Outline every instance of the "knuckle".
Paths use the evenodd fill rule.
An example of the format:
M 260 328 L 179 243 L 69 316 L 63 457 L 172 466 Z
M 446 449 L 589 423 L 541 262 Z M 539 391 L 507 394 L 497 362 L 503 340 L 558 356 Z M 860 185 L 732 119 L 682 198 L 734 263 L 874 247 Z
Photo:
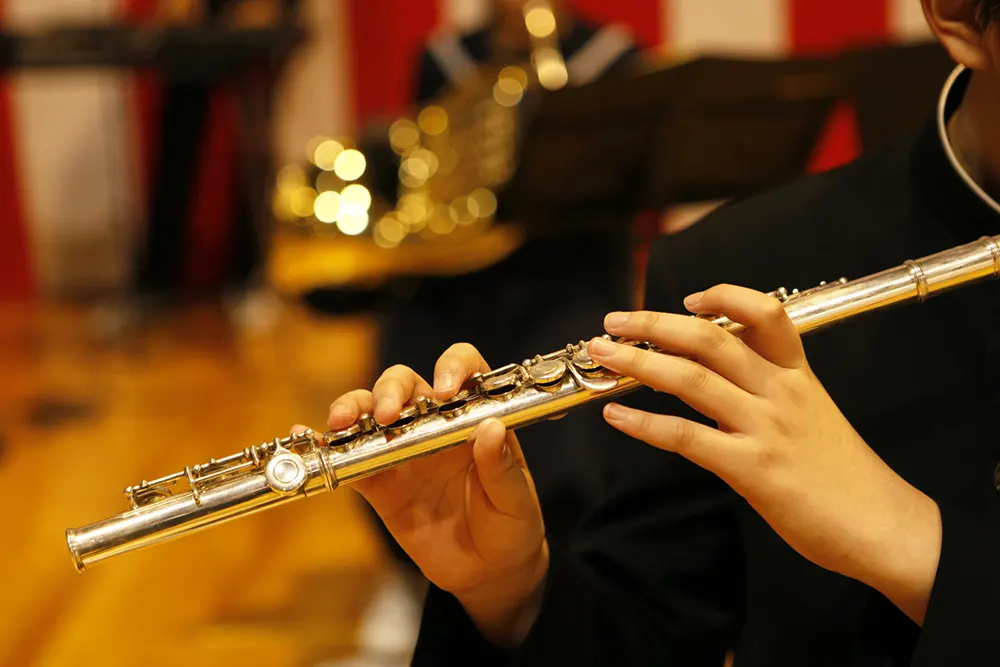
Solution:
M 640 326 L 643 331 L 648 331 L 655 330 L 660 325 L 661 319 L 661 314 L 653 311 L 644 311 L 640 319 Z
M 350 409 L 356 408 L 364 399 L 372 396 L 372 392 L 365 390 L 358 390 L 342 395 L 332 402 L 329 407 L 331 411 L 338 407 L 346 407 Z
M 465 358 L 474 358 L 480 356 L 478 349 L 470 343 L 466 342 L 460 342 L 453 346 L 452 350 Z
M 470 343 L 466 342 L 462 342 L 451 345 L 439 360 L 439 367 L 458 367 L 465 369 L 477 370 L 482 356 L 478 349 Z
M 692 362 L 686 362 L 683 367 L 681 378 L 682 384 L 690 389 L 697 390 L 703 389 L 708 384 L 710 377 L 710 373 L 704 367 Z
M 764 391 L 765 395 L 773 396 L 776 401 L 791 408 L 801 409 L 807 407 L 815 401 L 818 382 L 808 370 L 797 369 L 786 369 L 782 368 L 772 373 L 767 379 Z
M 706 290 L 702 300 L 708 299 L 714 302 L 725 298 L 728 293 L 733 289 L 733 285 L 726 283 L 720 283 Z
M 630 364 L 634 371 L 642 371 L 647 366 L 649 359 L 648 354 L 646 351 L 636 348 L 632 348 L 630 354 Z
M 694 320 L 698 330 L 696 334 L 696 343 L 700 349 L 710 352 L 718 352 L 727 346 L 733 337 L 720 327 L 705 320 Z
M 410 368 L 402 364 L 395 364 L 388 369 L 383 375 L 383 377 L 394 378 L 398 378 L 410 376 L 414 372 Z
M 674 448 L 678 451 L 687 451 L 693 446 L 695 439 L 695 432 L 694 425 L 690 422 L 686 420 L 675 420 L 673 439 Z
M 638 415 L 637 427 L 640 432 L 647 434 L 652 432 L 652 417 L 649 413 L 643 412 Z
M 395 382 L 394 376 L 387 371 L 387 372 L 378 378 L 373 387 L 372 394 L 378 394 L 384 392 L 386 387 Z
M 765 420 L 768 430 L 778 437 L 783 438 L 792 435 L 792 428 L 789 420 L 784 411 L 771 407 L 767 407 L 763 412 Z
M 766 475 L 779 468 L 779 453 L 777 449 L 766 444 L 758 444 L 751 449 L 753 464 L 758 475 Z
M 399 385 L 402 380 L 412 375 L 413 371 L 409 368 L 401 364 L 397 364 L 384 371 L 376 382 L 373 388 L 374 391 L 379 392 L 383 391 L 388 387 L 395 385 Z
M 809 402 L 811 392 L 809 386 L 798 378 L 791 378 L 781 383 L 782 389 L 782 393 L 791 406 L 798 408 L 806 406 Z
M 784 305 L 776 299 L 771 298 L 767 300 L 766 304 L 764 307 L 764 315 L 769 319 L 775 321 L 779 321 L 786 318 L 787 314 Z

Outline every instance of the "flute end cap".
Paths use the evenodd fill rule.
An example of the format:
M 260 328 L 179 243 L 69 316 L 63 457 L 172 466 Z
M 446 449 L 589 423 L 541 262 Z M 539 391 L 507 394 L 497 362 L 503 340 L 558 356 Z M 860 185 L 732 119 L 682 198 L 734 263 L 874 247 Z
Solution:
M 67 547 L 69 551 L 75 568 L 78 573 L 82 573 L 86 570 L 86 566 L 80 557 L 75 531 L 72 529 L 68 529 L 65 531 Z

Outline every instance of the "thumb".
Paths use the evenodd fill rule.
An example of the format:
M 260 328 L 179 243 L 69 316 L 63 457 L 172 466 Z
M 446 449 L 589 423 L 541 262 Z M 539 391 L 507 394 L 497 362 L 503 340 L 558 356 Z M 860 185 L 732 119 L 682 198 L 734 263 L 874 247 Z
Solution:
M 489 501 L 499 511 L 515 518 L 527 518 L 534 513 L 536 504 L 533 488 L 521 457 L 515 436 L 511 433 L 507 433 L 502 423 L 495 419 L 486 421 L 479 427 L 473 447 L 473 455 L 479 480 Z

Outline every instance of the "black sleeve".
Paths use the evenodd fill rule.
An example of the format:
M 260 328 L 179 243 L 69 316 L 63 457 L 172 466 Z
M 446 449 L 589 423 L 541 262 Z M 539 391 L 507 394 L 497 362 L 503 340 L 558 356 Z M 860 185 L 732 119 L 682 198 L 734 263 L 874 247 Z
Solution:
M 434 589 L 429 596 L 414 665 L 603 665 L 619 663 L 719 667 L 733 642 L 742 609 L 743 576 L 742 551 L 734 510 L 734 493 L 716 477 L 677 456 L 622 437 L 609 443 L 621 457 L 611 491 L 584 523 L 568 548 L 552 544 L 552 559 L 540 614 L 525 642 L 515 654 L 504 655 L 481 637 L 452 596 Z M 669 249 L 665 241 L 656 244 L 647 285 L 647 303 L 651 309 L 678 311 L 686 289 L 681 289 L 669 257 L 684 257 L 684 248 Z M 671 398 L 649 392 L 635 395 L 629 403 L 638 407 L 679 414 L 704 422 L 703 418 Z M 690 292 L 704 286 L 684 285 Z
M 941 505 L 943 535 L 942 553 L 924 624 L 913 661 L 913 667 L 970 664 L 994 664 L 997 656 L 997 636 L 1000 628 L 1000 526 L 971 518 L 963 513 Z

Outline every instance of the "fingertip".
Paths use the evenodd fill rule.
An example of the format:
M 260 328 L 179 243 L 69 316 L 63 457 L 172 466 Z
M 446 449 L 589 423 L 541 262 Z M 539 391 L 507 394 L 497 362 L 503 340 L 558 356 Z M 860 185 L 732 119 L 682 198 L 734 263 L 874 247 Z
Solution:
M 684 300 L 684 305 L 689 311 L 694 312 L 701 306 L 705 294 L 704 290 L 687 296 Z
M 356 416 L 355 412 L 341 402 L 332 406 L 328 418 L 328 426 L 333 429 L 343 428 L 348 426 L 355 420 Z
M 291 428 L 290 433 L 293 437 L 294 436 L 304 433 L 310 429 L 308 427 L 300 424 L 296 424 Z
M 477 439 L 490 442 L 498 441 L 502 440 L 506 433 L 506 430 L 502 422 L 494 418 L 485 421 L 480 425 Z
M 374 416 L 377 423 L 384 425 L 392 424 L 398 418 L 402 407 L 396 399 L 388 396 L 382 396 L 377 402 L 374 411 Z
M 612 423 L 620 424 L 627 421 L 629 414 L 628 409 L 616 403 L 609 403 L 603 408 L 603 413 L 606 420 Z
M 435 393 L 442 397 L 447 397 L 457 391 L 458 384 L 455 372 L 450 369 L 443 369 L 435 374 L 433 390 L 434 389 Z
M 495 419 L 491 419 L 484 422 L 477 428 L 473 453 L 478 465 L 486 464 L 489 469 L 507 465 L 512 459 L 512 453 L 506 443 L 506 429 L 500 421 Z
M 613 312 L 606 315 L 604 322 L 605 330 L 610 333 L 621 332 L 626 326 L 630 319 L 630 314 L 625 312 Z
M 588 351 L 591 356 L 606 359 L 613 357 L 616 351 L 616 344 L 602 337 L 595 337 L 588 343 Z

